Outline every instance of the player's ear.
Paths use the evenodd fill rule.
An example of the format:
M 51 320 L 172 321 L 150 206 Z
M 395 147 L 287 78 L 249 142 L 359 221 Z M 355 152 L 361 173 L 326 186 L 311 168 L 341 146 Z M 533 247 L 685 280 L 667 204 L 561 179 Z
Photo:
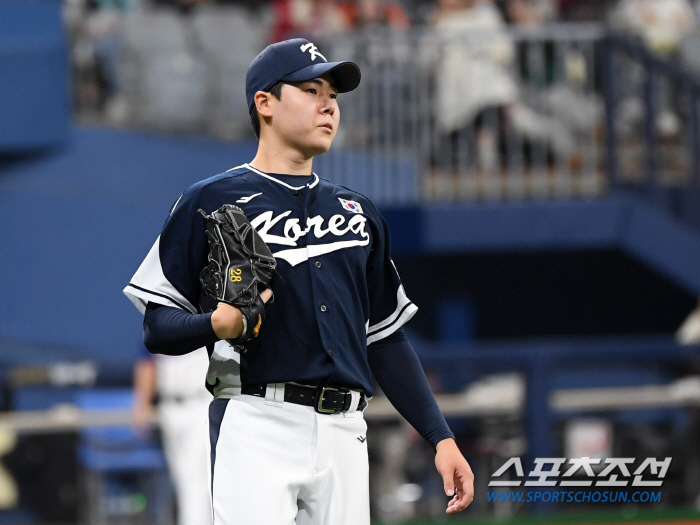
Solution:
M 254 101 L 258 112 L 261 117 L 268 117 L 268 118 L 272 116 L 272 109 L 270 105 L 270 101 L 272 94 L 267 92 L 257 91 L 254 97 Z

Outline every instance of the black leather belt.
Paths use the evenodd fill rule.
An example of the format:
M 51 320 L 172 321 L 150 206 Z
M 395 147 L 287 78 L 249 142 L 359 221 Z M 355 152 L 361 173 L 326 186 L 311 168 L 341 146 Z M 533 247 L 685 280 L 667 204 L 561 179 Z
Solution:
M 286 383 L 284 393 L 284 401 L 305 406 L 312 406 L 316 412 L 324 414 L 332 414 L 349 411 L 352 400 L 351 390 L 345 388 L 326 386 L 322 387 L 304 386 L 290 383 Z M 241 389 L 242 394 L 255 396 L 265 398 L 266 392 L 267 384 L 262 384 L 258 385 L 243 385 Z M 367 401 L 364 393 L 360 392 L 360 400 L 358 404 L 357 410 L 363 410 L 367 405 Z

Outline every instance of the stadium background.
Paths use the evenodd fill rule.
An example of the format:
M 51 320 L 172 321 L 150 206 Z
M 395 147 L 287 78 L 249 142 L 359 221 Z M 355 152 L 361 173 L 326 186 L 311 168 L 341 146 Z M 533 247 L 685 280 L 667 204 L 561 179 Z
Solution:
M 698 327 L 677 334 L 700 297 L 699 110 L 700 32 L 694 2 L 683 0 L 402 0 L 282 0 L 271 2 L 212 2 L 113 0 L 6 0 L 0 10 L 0 523 L 116 523 L 172 523 L 173 500 L 157 438 L 143 443 L 129 434 L 128 396 L 140 339 L 140 318 L 120 292 L 151 245 L 169 207 L 188 184 L 251 159 L 255 151 L 242 93 L 246 65 L 268 41 L 293 36 L 309 36 L 327 56 L 357 60 L 364 74 L 361 88 L 341 98 L 343 125 L 333 150 L 318 159 L 314 171 L 369 195 L 391 224 L 394 258 L 410 297 L 421 308 L 407 330 L 477 478 L 475 503 L 453 523 L 700 523 L 700 374 L 697 355 Z M 659 502 L 642 504 L 513 504 L 487 501 L 489 477 L 511 456 L 522 456 L 527 470 L 533 458 L 588 456 L 673 458 Z M 377 398 L 369 436 L 372 471 L 372 514 L 377 523 L 436 523 L 442 521 L 445 501 L 426 446 Z M 103 430 L 123 438 L 99 461 L 90 447 Z M 82 409 L 101 408 L 91 420 Z

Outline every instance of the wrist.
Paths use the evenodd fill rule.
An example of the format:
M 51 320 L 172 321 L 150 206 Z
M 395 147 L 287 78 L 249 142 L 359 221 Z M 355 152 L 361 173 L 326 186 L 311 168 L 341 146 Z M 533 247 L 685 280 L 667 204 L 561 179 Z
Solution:
M 211 313 L 211 324 L 215 334 L 220 339 L 235 339 L 241 335 L 243 326 L 243 316 L 239 309 L 223 303 L 219 303 L 218 308 Z
M 455 440 L 452 438 L 445 438 L 437 443 L 436 448 L 436 452 L 440 452 L 444 450 L 454 449 L 458 449 Z

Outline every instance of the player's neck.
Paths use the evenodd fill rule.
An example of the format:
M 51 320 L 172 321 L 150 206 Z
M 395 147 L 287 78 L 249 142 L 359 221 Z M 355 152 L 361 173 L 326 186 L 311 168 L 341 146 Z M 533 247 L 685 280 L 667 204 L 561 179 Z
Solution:
M 265 141 L 259 141 L 258 150 L 255 157 L 250 163 L 254 168 L 267 173 L 274 173 L 296 175 L 311 175 L 313 158 L 306 158 L 300 152 L 294 151 L 286 151 L 282 148 L 277 148 Z

